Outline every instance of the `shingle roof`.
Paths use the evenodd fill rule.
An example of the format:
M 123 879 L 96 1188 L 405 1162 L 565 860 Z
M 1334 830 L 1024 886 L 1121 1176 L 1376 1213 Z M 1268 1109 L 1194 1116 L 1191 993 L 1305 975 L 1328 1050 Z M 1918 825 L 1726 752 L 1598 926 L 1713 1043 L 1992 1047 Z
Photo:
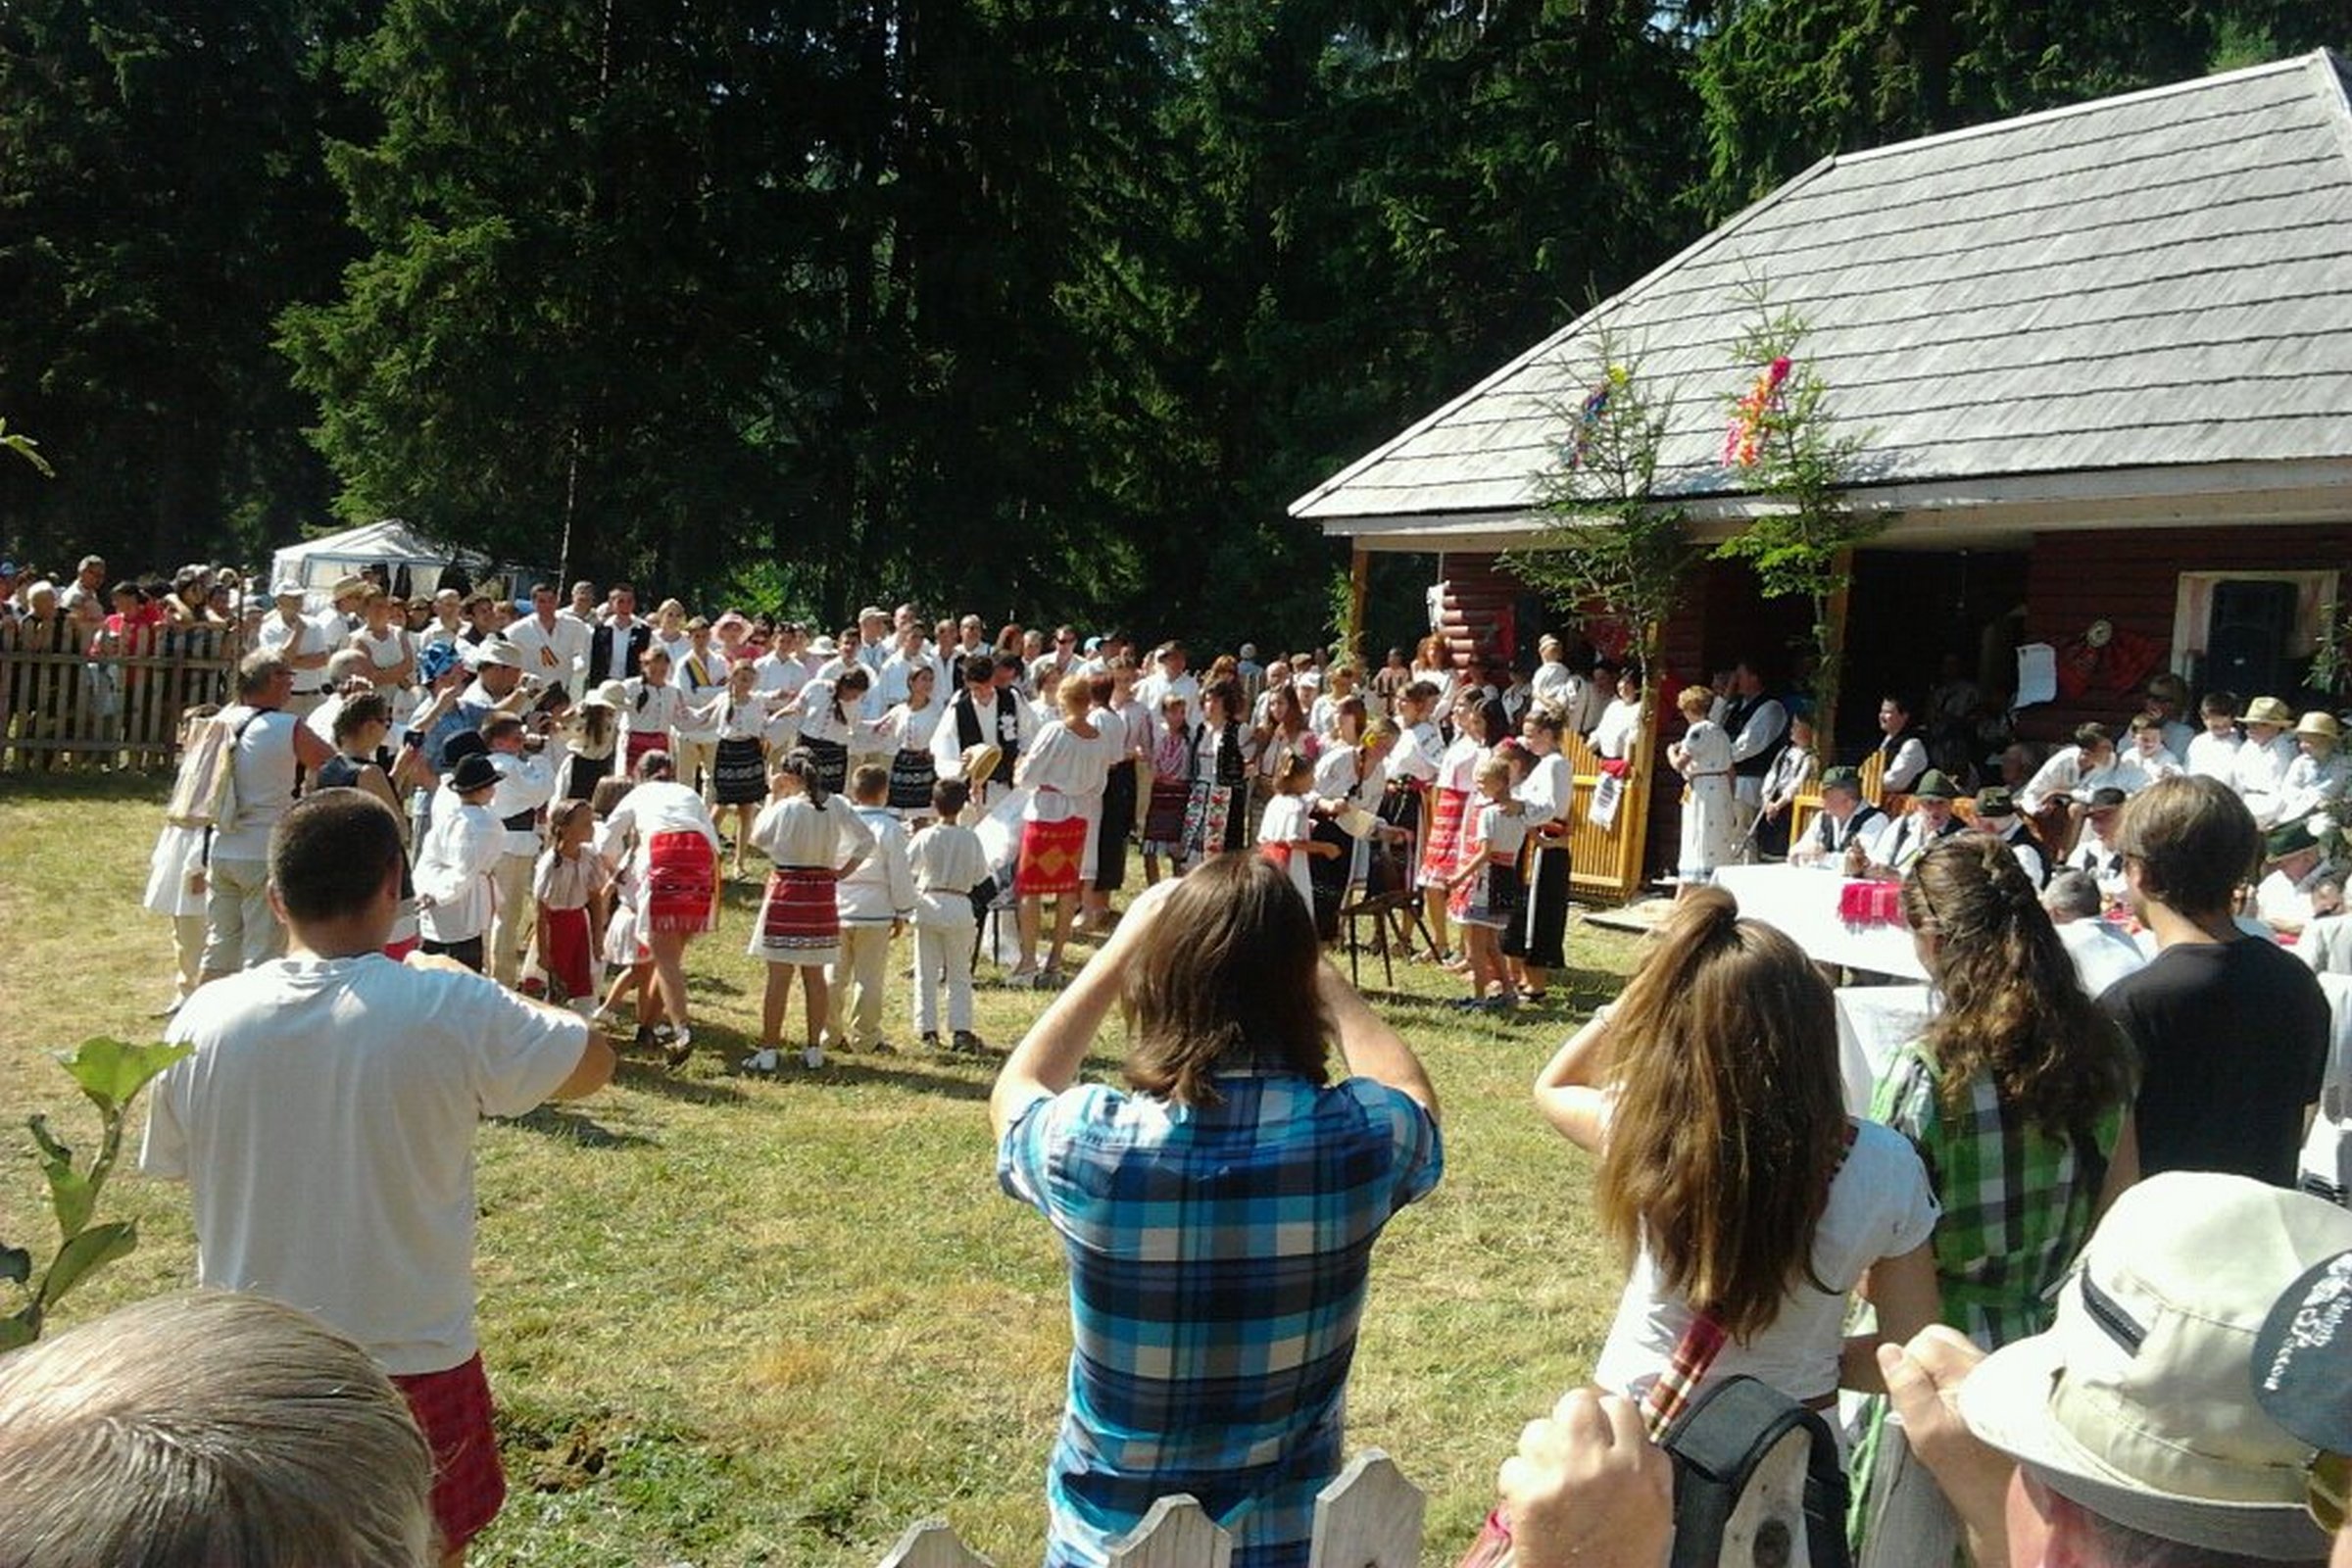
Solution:
M 1672 405 L 1660 490 L 1690 497 L 1737 494 L 1742 487 L 1720 461 L 1728 399 L 1754 373 L 1735 364 L 1731 349 L 1750 314 L 1741 285 L 1752 278 L 1811 325 L 1801 350 L 1828 381 L 1832 414 L 1865 439 L 1869 484 L 2116 468 L 2352 457 L 2352 71 L 2330 52 L 1824 161 L 1638 282 L 1294 503 L 1291 514 L 1346 531 L 1346 519 L 1523 512 L 1592 373 L 1592 328 L 1602 321 L 1637 349 L 1654 397 Z

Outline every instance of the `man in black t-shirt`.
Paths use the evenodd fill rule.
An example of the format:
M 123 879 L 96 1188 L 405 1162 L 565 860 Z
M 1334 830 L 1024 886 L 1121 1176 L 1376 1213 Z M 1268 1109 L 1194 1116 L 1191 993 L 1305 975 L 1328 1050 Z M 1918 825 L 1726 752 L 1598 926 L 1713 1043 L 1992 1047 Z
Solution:
M 2308 968 L 2266 938 L 2241 931 L 2231 916 L 2237 890 L 2259 863 L 2263 841 L 2251 815 L 2230 788 L 2206 777 L 2180 776 L 2162 781 L 2132 798 L 2118 836 L 2131 896 L 2140 919 L 2155 933 L 2161 951 L 2145 968 L 2108 987 L 2096 1004 L 2127 1031 L 2139 1053 L 2141 1079 L 2134 1114 L 2142 1172 L 2187 1169 L 2230 1172 L 2293 1188 L 2307 1110 L 2319 1098 L 2329 1047 L 2329 1006 Z

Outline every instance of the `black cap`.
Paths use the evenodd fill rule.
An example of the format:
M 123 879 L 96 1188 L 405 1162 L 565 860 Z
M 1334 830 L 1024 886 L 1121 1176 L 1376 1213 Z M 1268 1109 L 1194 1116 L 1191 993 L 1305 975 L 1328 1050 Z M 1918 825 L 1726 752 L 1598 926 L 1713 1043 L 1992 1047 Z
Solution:
M 2304 1273 L 2279 1297 L 2255 1338 L 2250 1364 L 2254 1393 L 2263 1411 L 2300 1442 L 2332 1453 L 2352 1453 L 2352 1252 L 2342 1252 Z

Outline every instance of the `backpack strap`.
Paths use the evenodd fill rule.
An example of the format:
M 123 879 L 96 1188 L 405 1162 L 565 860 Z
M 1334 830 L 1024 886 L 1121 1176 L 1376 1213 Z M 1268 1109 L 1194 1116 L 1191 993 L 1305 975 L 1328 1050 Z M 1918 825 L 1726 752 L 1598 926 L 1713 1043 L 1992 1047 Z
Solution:
M 1848 1568 L 1849 1554 L 1843 1524 L 1848 1489 L 1836 1439 L 1821 1416 L 1768 1386 L 1744 1375 L 1728 1378 L 1699 1398 L 1661 1441 L 1675 1466 L 1675 1529 L 1668 1568 L 1714 1568 L 1737 1544 L 1725 1540 L 1742 1501 L 1786 1440 L 1800 1433 L 1807 1447 L 1799 1498 L 1809 1568 Z M 1769 1512 L 1760 1524 L 1758 1538 L 1736 1555 L 1771 1560 L 1763 1533 L 1789 1530 L 1796 1521 Z M 1783 1542 L 1778 1557 L 1787 1561 L 1795 1543 Z

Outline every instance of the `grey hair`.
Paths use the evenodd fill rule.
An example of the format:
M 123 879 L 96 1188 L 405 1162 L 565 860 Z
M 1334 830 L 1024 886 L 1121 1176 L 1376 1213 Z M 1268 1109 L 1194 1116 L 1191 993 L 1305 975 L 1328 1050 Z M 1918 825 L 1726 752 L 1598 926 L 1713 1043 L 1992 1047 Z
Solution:
M 296 1309 L 253 1296 L 200 1290 L 137 1303 L 0 1359 L 0 1568 L 421 1568 L 433 1560 L 430 1452 L 402 1396 L 357 1345 Z
M 2079 869 L 2066 869 L 2053 874 L 2041 895 L 2041 905 L 2052 916 L 2074 918 L 2097 916 L 2103 907 L 2103 896 L 2095 880 L 2087 873 Z
M 249 654 L 238 663 L 236 687 L 240 698 L 259 694 L 290 667 L 282 656 L 272 651 L 264 650 Z

